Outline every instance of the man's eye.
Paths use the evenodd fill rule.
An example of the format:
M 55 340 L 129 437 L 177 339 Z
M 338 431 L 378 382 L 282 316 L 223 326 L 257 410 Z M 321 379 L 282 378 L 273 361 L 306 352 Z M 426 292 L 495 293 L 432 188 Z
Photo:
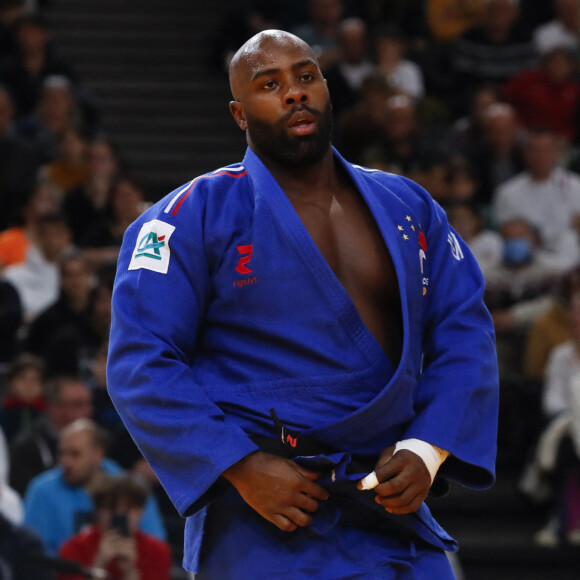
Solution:
M 276 84 L 275 81 L 271 80 L 273 81 L 268 81 L 261 86 L 266 89 L 271 89 L 275 88 Z

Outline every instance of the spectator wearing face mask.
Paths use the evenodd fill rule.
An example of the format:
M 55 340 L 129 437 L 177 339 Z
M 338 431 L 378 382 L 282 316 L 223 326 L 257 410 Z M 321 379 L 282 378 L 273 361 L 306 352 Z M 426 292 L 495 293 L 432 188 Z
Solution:
M 504 363 L 503 368 L 500 363 L 500 377 L 502 371 L 517 374 L 521 374 L 521 360 L 524 338 L 531 324 L 551 306 L 551 291 L 557 279 L 562 273 L 562 269 L 540 250 L 540 238 L 536 229 L 524 218 L 515 217 L 501 225 L 500 232 L 503 239 L 503 249 L 501 261 L 484 272 L 486 280 L 485 300 L 493 319 L 496 332 L 498 355 L 499 361 Z

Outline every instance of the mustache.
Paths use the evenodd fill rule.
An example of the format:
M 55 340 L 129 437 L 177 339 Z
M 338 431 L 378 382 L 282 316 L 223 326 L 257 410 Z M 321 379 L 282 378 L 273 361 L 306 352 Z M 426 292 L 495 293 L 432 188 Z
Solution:
M 287 113 L 281 118 L 281 122 L 284 123 L 288 121 L 297 113 L 304 111 L 306 111 L 316 118 L 318 119 L 322 117 L 322 112 L 312 108 L 305 104 L 301 104 L 295 106 Z

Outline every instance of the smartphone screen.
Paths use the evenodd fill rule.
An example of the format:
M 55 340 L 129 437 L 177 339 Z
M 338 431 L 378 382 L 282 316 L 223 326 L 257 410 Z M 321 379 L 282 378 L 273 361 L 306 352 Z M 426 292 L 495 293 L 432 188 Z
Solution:
M 119 532 L 123 536 L 127 537 L 130 535 L 127 517 L 125 514 L 113 514 L 111 521 L 111 527 Z

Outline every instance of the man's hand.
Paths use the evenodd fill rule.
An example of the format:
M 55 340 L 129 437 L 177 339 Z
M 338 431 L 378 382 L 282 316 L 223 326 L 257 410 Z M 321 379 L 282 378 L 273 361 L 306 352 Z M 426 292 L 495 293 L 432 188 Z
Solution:
M 404 514 L 411 513 L 417 510 L 425 499 L 431 486 L 431 476 L 422 459 L 416 454 L 407 450 L 402 450 L 393 455 L 395 447 L 394 445 L 385 449 L 381 454 L 374 470 L 380 484 L 375 488 L 376 496 L 375 501 L 384 507 L 389 512 L 395 514 Z
M 246 503 L 263 517 L 284 531 L 294 531 L 298 526 L 303 527 L 308 526 L 312 520 L 311 514 L 318 508 L 318 500 L 326 500 L 329 496 L 328 492 L 315 482 L 320 475 L 307 470 L 287 459 L 263 452 L 257 451 L 245 457 L 226 470 L 222 475 L 234 485 Z
M 93 566 L 99 568 L 106 568 L 111 561 L 116 561 L 123 572 L 123 576 L 124 580 L 132 580 L 137 569 L 137 548 L 135 538 L 121 536 L 116 530 L 108 529 L 103 534 Z

